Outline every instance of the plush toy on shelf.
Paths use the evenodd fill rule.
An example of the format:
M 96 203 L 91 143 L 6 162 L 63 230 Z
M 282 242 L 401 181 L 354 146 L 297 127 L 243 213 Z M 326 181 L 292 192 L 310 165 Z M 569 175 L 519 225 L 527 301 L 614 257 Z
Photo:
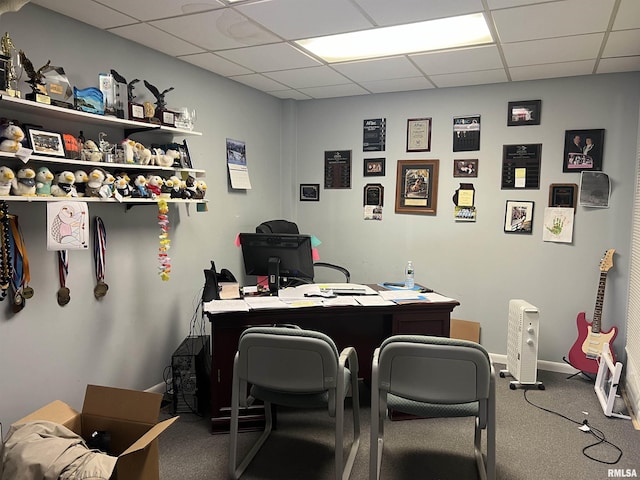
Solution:
M 99 196 L 102 198 L 109 198 L 113 196 L 115 191 L 115 183 L 116 179 L 110 172 L 105 172 L 105 178 L 103 182 L 102 186 L 99 191 Z
M 101 168 L 93 168 L 88 175 L 88 180 L 86 190 L 86 195 L 90 197 L 100 197 L 100 190 L 106 177 L 106 172 Z
M 152 198 L 152 195 L 147 188 L 147 182 L 145 177 L 141 173 L 133 179 L 132 198 Z
M 86 194 L 86 185 L 89 180 L 89 176 L 85 170 L 78 170 L 74 172 L 75 179 L 74 186 L 79 197 L 84 197 Z
M 125 175 L 117 175 L 115 181 L 115 189 L 118 195 L 124 198 L 132 197 L 132 190 L 131 186 L 129 182 L 129 177 Z
M 170 198 L 178 199 L 182 198 L 181 180 L 178 176 L 172 175 L 168 180 L 169 183 L 170 181 L 171 187 Z
M 160 148 L 154 148 L 154 153 L 152 161 L 152 164 L 157 166 L 164 167 L 171 167 L 174 162 L 174 158 L 170 155 Z
M 203 180 L 196 180 L 196 199 L 204 199 L 206 192 L 207 186 L 205 181 Z
M 163 178 L 163 183 L 161 187 L 161 192 L 160 197 L 163 198 L 171 198 L 171 194 L 173 190 L 173 182 L 171 178 L 172 177 L 164 179 Z
M 121 144 L 123 152 L 123 163 L 130 164 L 134 164 L 136 161 L 134 146 L 135 146 L 136 142 L 127 138 L 122 141 Z
M 22 141 L 25 137 L 24 131 L 18 126 L 10 123 L 0 132 L 0 151 L 15 153 L 20 149 Z
M 152 152 L 142 144 L 137 141 L 134 145 L 134 158 L 136 159 L 135 163 L 142 165 L 150 165 L 152 158 Z
M 56 197 L 77 197 L 78 195 L 74 184 L 75 182 L 75 176 L 73 172 L 69 171 L 63 171 L 56 174 L 54 178 L 54 181 L 51 187 L 51 194 Z
M 11 193 L 12 182 L 15 177 L 14 171 L 10 168 L 6 166 L 0 166 L 0 196 L 9 196 Z
M 162 185 L 164 184 L 164 180 L 158 175 L 151 174 L 146 177 L 147 183 L 147 187 L 148 191 L 155 196 L 160 196 L 161 194 Z
M 37 169 L 36 174 L 36 194 L 39 196 L 51 196 L 51 190 L 52 182 L 54 178 L 53 174 L 48 167 L 42 166 Z
M 28 167 L 24 167 L 19 169 L 12 181 L 12 185 L 11 194 L 17 196 L 36 196 L 36 183 L 35 178 L 36 174 L 34 170 Z
M 92 140 L 88 140 L 83 144 L 83 148 L 81 154 L 81 158 L 83 161 L 100 162 L 103 158 L 102 153 L 99 149 L 96 143 Z

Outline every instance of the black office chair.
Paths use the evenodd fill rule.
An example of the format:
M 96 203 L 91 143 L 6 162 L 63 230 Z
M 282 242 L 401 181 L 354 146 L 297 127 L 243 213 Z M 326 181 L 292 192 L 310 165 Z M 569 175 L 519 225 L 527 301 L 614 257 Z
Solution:
M 296 223 L 286 220 L 281 219 L 279 220 L 270 220 L 262 223 L 256 227 L 256 233 L 280 233 L 299 234 L 300 232 Z M 314 267 L 320 267 L 334 269 L 344 274 L 346 283 L 350 283 L 350 272 L 344 267 L 330 263 L 324 262 L 314 262 Z

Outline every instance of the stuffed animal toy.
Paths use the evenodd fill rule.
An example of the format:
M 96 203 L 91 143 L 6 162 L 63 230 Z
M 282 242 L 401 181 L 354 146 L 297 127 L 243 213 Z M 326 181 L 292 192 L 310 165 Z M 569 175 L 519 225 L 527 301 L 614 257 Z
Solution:
M 161 187 L 161 192 L 160 197 L 163 198 L 171 198 L 171 195 L 173 191 L 173 180 L 171 178 L 163 179 L 163 183 Z
M 9 124 L 4 128 L 0 134 L 0 151 L 14 153 L 18 151 L 22 145 L 20 144 L 25 137 L 24 131 L 18 126 L 13 124 Z
M 197 189 L 196 178 L 190 175 L 189 175 L 186 180 L 186 188 L 190 194 L 189 198 L 193 198 L 192 199 L 197 197 Z
M 74 184 L 75 182 L 75 176 L 73 172 L 69 171 L 62 171 L 55 175 L 53 183 L 51 187 L 51 194 L 56 197 L 78 197 L 77 192 Z
M 192 199 L 193 195 L 193 192 L 188 187 L 187 181 L 183 180 L 180 180 L 180 190 L 181 198 L 184 199 Z
M 131 186 L 129 182 L 128 176 L 118 175 L 115 180 L 115 185 L 114 183 L 115 189 L 117 194 L 124 198 L 131 197 L 132 195 L 132 190 Z
M 54 178 L 53 174 L 48 167 L 42 166 L 37 169 L 36 174 L 36 194 L 39 196 L 51 196 L 51 190 L 52 182 Z
M 133 186 L 132 197 L 137 198 L 152 198 L 152 194 L 148 191 L 146 177 L 145 179 L 144 175 L 138 174 L 133 181 Z
M 103 198 L 108 198 L 112 197 L 115 191 L 115 184 L 116 178 L 110 173 L 105 171 L 105 178 L 102 186 L 99 191 L 99 196 Z
M 167 166 L 171 166 L 180 167 L 180 160 L 181 156 L 180 152 L 174 149 L 169 149 L 165 152 L 167 156 L 171 157 L 172 161 L 172 164 Z
M 134 156 L 137 160 L 135 163 L 142 165 L 150 165 L 152 158 L 152 152 L 142 144 L 137 141 L 134 145 Z
M 205 181 L 201 180 L 196 180 L 196 191 L 195 198 L 198 199 L 202 199 L 205 197 L 206 193 L 207 186 Z
M 172 188 L 170 198 L 182 198 L 181 179 L 177 176 L 173 175 L 175 176 L 171 176 L 168 180 L 171 184 Z
M 6 166 L 0 166 L 0 196 L 9 196 L 11 192 L 12 181 L 15 177 L 14 171 L 10 168 Z
M 173 157 L 168 155 L 160 148 L 155 148 L 153 157 L 153 164 L 162 167 L 171 167 L 173 164 Z
M 99 168 L 94 168 L 89 172 L 88 176 L 88 180 L 86 190 L 86 195 L 92 197 L 100 197 L 100 190 L 106 177 L 106 173 L 103 169 Z
M 19 169 L 12 181 L 12 187 L 11 191 L 12 195 L 21 196 L 36 196 L 36 183 L 35 178 L 36 174 L 34 170 L 28 167 L 24 167 Z
M 93 140 L 88 140 L 83 144 L 83 148 L 81 154 L 81 159 L 84 161 L 99 162 L 103 160 L 102 154 L 97 145 Z
M 136 157 L 134 147 L 136 142 L 127 138 L 122 141 L 121 145 L 124 153 L 123 156 L 123 163 L 130 164 L 134 164 L 136 161 Z
M 86 194 L 86 187 L 88 180 L 89 182 L 89 177 L 86 171 L 82 170 L 78 170 L 74 172 L 75 179 L 74 182 L 74 186 L 79 197 L 84 197 Z
M 154 196 L 161 196 L 161 188 L 164 182 L 160 176 L 151 174 L 146 177 L 147 183 L 146 185 L 149 192 Z

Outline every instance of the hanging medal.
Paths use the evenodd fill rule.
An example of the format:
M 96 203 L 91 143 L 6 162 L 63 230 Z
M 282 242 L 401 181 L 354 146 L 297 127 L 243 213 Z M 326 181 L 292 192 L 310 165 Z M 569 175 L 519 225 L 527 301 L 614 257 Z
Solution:
M 105 276 L 106 244 L 106 230 L 103 222 L 100 217 L 95 217 L 94 242 L 94 259 L 97 285 L 94 288 L 94 297 L 99 300 L 105 296 L 109 287 L 104 281 Z
M 29 299 L 33 297 L 34 291 L 29 285 L 30 279 L 30 271 L 28 254 L 21 229 L 19 225 L 18 217 L 14 215 L 9 215 L 15 253 L 14 256 L 14 268 L 19 268 L 23 275 L 16 275 L 14 272 L 14 278 L 16 279 L 17 283 L 16 287 L 24 299 Z
M 58 253 L 58 257 L 59 277 L 61 286 L 57 293 L 57 301 L 60 306 L 64 306 L 68 304 L 70 300 L 70 291 L 68 287 L 66 287 L 66 280 L 68 273 L 68 269 L 69 265 L 68 260 L 68 250 L 59 250 Z
M 10 252 L 10 247 L 11 229 L 9 221 L 8 206 L 6 202 L 2 201 L 0 204 L 0 301 L 4 300 L 6 296 L 12 280 L 12 262 Z

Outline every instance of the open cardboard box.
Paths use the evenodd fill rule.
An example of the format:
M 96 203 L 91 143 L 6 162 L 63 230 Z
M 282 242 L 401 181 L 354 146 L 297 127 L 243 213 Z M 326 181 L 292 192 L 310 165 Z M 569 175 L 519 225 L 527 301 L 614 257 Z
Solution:
M 56 400 L 21 419 L 16 423 L 44 420 L 62 424 L 87 440 L 94 431 L 108 431 L 111 435 L 111 454 L 118 457 L 112 480 L 159 480 L 159 455 L 157 437 L 180 417 L 176 417 L 157 423 L 162 399 L 162 394 L 92 385 L 87 385 L 82 412 L 78 412 L 64 402 Z
M 472 341 L 478 343 L 480 342 L 480 323 L 465 320 L 455 319 L 450 319 L 450 338 Z

